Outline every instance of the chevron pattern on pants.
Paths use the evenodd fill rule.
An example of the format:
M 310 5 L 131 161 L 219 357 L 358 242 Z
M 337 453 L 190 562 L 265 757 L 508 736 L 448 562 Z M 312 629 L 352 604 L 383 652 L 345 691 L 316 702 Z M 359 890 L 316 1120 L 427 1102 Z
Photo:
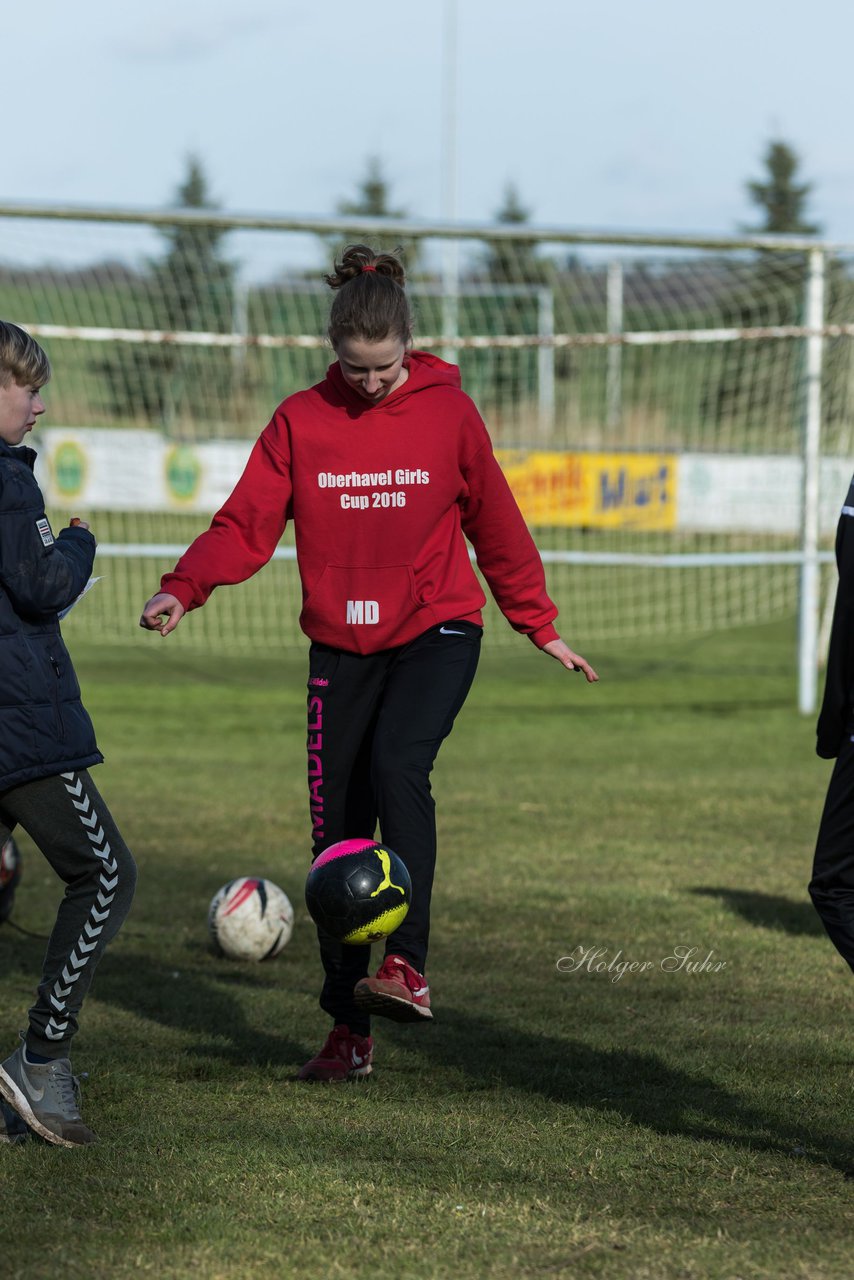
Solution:
M 75 986 L 97 947 L 107 921 L 119 881 L 117 864 L 94 806 L 83 786 L 83 779 L 72 771 L 61 776 L 95 855 L 101 862 L 98 891 L 82 931 L 71 950 L 61 973 L 50 992 L 49 999 L 53 1011 L 45 1027 L 45 1038 L 56 1041 L 62 1040 L 68 1032 L 67 1002 L 74 992 Z

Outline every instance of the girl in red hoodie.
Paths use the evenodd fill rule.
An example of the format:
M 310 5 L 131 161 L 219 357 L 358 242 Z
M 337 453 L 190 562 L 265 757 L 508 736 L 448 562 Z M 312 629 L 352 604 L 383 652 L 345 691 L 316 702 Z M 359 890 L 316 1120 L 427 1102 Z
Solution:
M 320 384 L 286 398 L 260 436 L 234 492 L 144 608 L 140 625 L 166 636 L 186 612 L 203 604 L 216 586 L 245 581 L 269 560 L 292 517 L 303 597 L 300 625 L 311 641 L 308 686 L 308 766 L 314 857 L 338 840 L 373 836 L 378 821 L 384 842 L 401 854 L 411 874 L 413 903 L 401 926 L 387 939 L 384 961 L 375 976 L 369 976 L 370 947 L 342 945 L 318 931 L 325 979 L 319 1003 L 335 1023 L 321 1051 L 299 1072 L 302 1079 L 340 1080 L 368 1076 L 372 1067 L 371 1013 L 421 1023 L 432 1018 L 425 970 L 436 846 L 435 816 L 429 778 L 437 753 L 469 691 L 478 661 L 485 599 L 467 552 L 467 537 L 491 591 L 510 624 L 570 671 L 581 670 L 589 683 L 599 677 L 558 635 L 540 557 L 491 448 L 485 425 L 461 385 L 457 368 L 411 347 L 412 321 L 401 264 L 396 257 L 353 244 L 325 280 L 336 292 L 327 333 L 337 358 Z

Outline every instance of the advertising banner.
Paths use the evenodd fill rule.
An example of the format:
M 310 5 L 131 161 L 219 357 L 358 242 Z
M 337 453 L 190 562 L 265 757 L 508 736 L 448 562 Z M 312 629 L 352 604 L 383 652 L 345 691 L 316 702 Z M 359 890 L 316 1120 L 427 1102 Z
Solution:
M 536 451 L 497 450 L 496 455 L 525 518 L 533 526 L 556 526 L 602 528 L 627 528 L 652 531 L 672 529 L 675 524 L 677 500 L 677 460 L 675 455 L 639 453 L 579 453 Z

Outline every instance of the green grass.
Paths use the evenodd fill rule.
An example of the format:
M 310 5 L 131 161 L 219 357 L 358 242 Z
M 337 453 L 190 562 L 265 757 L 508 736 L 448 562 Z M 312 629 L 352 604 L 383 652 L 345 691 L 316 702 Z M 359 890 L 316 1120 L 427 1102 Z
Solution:
M 813 755 L 813 726 L 794 712 L 794 630 L 787 624 L 695 640 L 590 652 L 603 680 L 592 689 L 524 645 L 486 655 L 469 702 L 436 765 L 440 847 L 430 968 L 436 1023 L 424 1028 L 377 1023 L 375 1076 L 363 1086 L 299 1086 L 293 1076 L 327 1030 L 316 1004 L 319 961 L 300 893 L 308 857 L 303 773 L 305 661 L 292 656 L 254 662 L 191 656 L 151 636 L 126 649 L 76 648 L 79 670 L 108 762 L 95 777 L 137 856 L 142 876 L 133 913 L 99 969 L 75 1049 L 75 1070 L 88 1071 L 83 1114 L 102 1136 L 98 1147 L 70 1152 L 34 1144 L 0 1150 L 5 1277 L 390 1277 L 592 1277 L 711 1280 L 757 1277 L 846 1278 L 851 1275 L 852 1076 L 851 975 L 822 932 L 804 891 L 829 766 Z M 258 871 L 282 884 L 298 909 L 294 938 L 279 959 L 258 968 L 217 961 L 206 952 L 205 915 L 210 895 L 229 877 Z M 10 1049 L 35 985 L 42 943 L 0 930 L 3 1033 Z M 25 839 L 27 866 L 14 918 L 41 933 L 51 926 L 58 883 Z M 558 961 L 582 947 L 650 965 L 643 973 L 559 972 Z M 661 961 L 683 945 L 726 966 L 702 973 L 664 972 Z

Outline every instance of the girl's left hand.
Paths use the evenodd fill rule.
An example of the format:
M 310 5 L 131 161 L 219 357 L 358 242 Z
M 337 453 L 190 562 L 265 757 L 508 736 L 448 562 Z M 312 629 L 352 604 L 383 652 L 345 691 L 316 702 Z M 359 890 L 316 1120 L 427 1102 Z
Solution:
M 543 646 L 543 651 L 562 663 L 567 669 L 581 671 L 584 675 L 588 683 L 598 682 L 598 675 L 589 663 L 580 655 L 572 651 L 561 638 L 549 642 Z

